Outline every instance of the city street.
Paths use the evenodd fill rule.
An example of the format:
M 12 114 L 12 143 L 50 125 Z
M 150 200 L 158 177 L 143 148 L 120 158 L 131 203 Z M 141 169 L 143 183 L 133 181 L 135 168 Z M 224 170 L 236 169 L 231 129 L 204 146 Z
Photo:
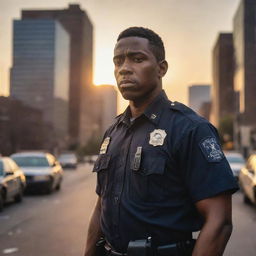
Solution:
M 62 190 L 51 195 L 28 195 L 24 197 L 24 201 L 20 204 L 9 203 L 0 215 L 0 255 L 35 256 L 81 256 L 83 253 L 89 217 L 96 198 L 94 191 L 95 185 L 95 175 L 91 173 L 91 165 L 84 164 L 79 166 L 78 170 L 65 170 L 65 179 L 63 185 Z M 234 197 L 233 219 L 234 223 L 234 230 L 226 252 L 224 256 L 251 256 L 255 255 L 256 247 L 256 240 L 255 236 L 256 224 L 256 208 L 243 203 L 242 193 L 238 192 Z

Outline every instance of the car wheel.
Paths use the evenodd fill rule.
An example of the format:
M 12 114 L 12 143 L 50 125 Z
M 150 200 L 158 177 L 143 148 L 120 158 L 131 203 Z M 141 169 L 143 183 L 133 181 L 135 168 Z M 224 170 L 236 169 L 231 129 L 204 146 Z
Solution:
M 23 197 L 23 188 L 24 187 L 20 186 L 19 191 L 15 196 L 14 199 L 16 203 L 20 203 L 22 201 Z
M 61 180 L 60 180 L 56 187 L 56 189 L 58 192 L 61 188 Z
M 4 205 L 4 200 L 3 193 L 4 192 L 0 191 L 0 213 L 3 209 Z
M 252 203 L 250 199 L 248 198 L 246 194 L 244 194 L 243 199 L 244 203 L 250 205 L 252 205 Z

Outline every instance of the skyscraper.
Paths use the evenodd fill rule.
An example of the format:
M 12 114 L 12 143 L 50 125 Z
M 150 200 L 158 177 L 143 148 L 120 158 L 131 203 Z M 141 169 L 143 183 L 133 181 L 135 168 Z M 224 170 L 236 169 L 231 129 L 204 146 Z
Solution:
M 69 49 L 70 39 L 68 34 L 64 29 L 59 22 L 52 20 L 15 20 L 13 24 L 13 66 L 11 70 L 11 83 L 10 92 L 11 96 L 34 108 L 42 110 L 44 120 L 53 127 L 54 134 L 56 134 L 56 138 L 62 140 L 68 133 L 68 110 L 69 88 Z
M 71 39 L 70 50 L 70 73 L 69 96 L 70 103 L 69 104 L 69 134 L 72 143 L 78 143 L 85 144 L 92 132 L 91 123 L 94 123 L 93 117 L 90 112 L 92 98 L 91 100 L 92 82 L 92 67 L 93 45 L 93 26 L 88 16 L 85 11 L 81 10 L 79 5 L 74 4 L 70 4 L 68 9 L 56 10 L 22 10 L 22 19 L 26 20 L 27 19 L 54 19 L 59 21 L 67 31 L 69 34 Z
M 233 31 L 234 37 L 235 59 L 235 69 L 234 84 L 235 90 L 238 94 L 238 110 L 240 114 L 241 123 L 250 125 L 252 124 L 256 125 L 256 113 L 252 109 L 256 110 L 255 90 L 256 92 L 256 78 L 255 74 L 256 66 L 256 34 L 255 30 L 256 26 L 256 0 L 241 0 L 240 4 L 235 15 L 233 25 L 234 23 Z
M 202 104 L 206 102 L 210 102 L 210 85 L 192 85 L 190 86 L 189 87 L 189 93 L 188 91 L 189 97 L 189 107 L 190 107 L 195 111 L 198 113 Z
M 236 146 L 241 147 L 246 151 L 250 148 L 256 148 L 256 102 L 255 98 L 256 86 L 256 77 L 255 73 L 256 67 L 256 6 L 256 0 L 241 0 L 240 4 L 234 17 L 233 24 L 234 49 L 235 57 L 234 89 L 235 87 L 237 101 L 236 103 L 237 109 L 235 126 L 236 142 Z
M 212 54 L 212 60 L 213 68 L 212 73 L 213 81 L 211 97 L 211 114 L 210 121 L 217 127 L 219 127 L 220 121 L 224 118 L 232 118 L 234 114 L 234 110 L 235 106 L 234 101 L 233 74 L 234 76 L 234 58 L 233 41 L 233 37 L 232 33 L 220 33 L 214 46 Z

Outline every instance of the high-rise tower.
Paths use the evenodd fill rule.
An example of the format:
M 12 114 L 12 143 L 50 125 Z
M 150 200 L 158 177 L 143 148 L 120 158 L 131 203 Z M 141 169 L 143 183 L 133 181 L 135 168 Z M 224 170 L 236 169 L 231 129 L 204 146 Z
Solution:
M 79 143 L 84 144 L 91 135 L 91 125 L 94 121 L 90 111 L 91 103 L 93 100 L 91 99 L 92 95 L 92 78 L 93 44 L 93 26 L 88 16 L 85 11 L 81 10 L 79 5 L 71 4 L 68 9 L 58 10 L 22 10 L 22 20 L 33 19 L 31 20 L 40 19 L 54 19 L 59 21 L 70 35 L 71 42 L 70 47 L 70 73 L 69 96 L 69 127 L 70 143 Z

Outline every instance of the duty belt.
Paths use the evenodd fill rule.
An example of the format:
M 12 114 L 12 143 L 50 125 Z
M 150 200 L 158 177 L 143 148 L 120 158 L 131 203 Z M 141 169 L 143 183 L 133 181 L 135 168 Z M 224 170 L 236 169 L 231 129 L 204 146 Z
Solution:
M 154 248 L 152 248 L 153 250 L 153 255 L 165 256 L 170 255 L 186 255 L 182 253 L 184 252 L 185 253 L 189 250 L 191 251 L 191 255 L 196 240 L 192 239 L 188 240 L 175 243 L 164 245 L 158 246 Z M 106 253 L 107 256 L 133 256 L 126 253 L 121 253 L 114 250 L 111 246 L 111 245 L 106 242 L 104 246 Z M 190 254 L 185 254 L 188 255 Z

